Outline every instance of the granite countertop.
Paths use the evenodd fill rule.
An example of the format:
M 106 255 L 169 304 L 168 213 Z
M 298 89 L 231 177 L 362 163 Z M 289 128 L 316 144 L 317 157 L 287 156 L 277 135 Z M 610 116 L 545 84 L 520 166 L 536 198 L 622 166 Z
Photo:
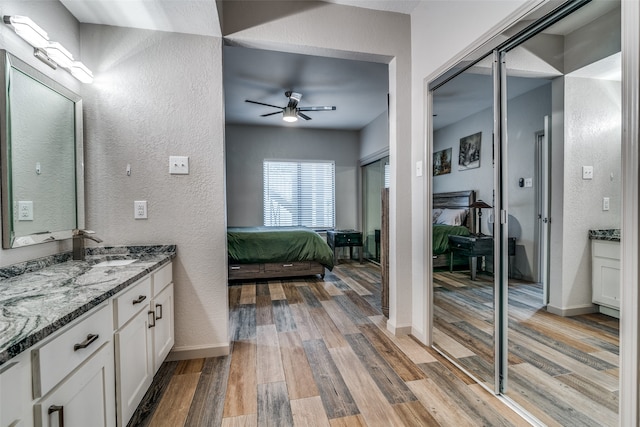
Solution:
M 9 360 L 53 333 L 59 329 L 153 271 L 168 263 L 177 254 L 175 245 L 159 246 L 126 246 L 89 248 L 85 261 L 73 261 L 70 253 L 61 254 L 0 268 L 0 366 Z M 136 259 L 132 264 L 120 266 L 94 267 L 103 260 Z
M 597 230 L 589 230 L 589 240 L 598 240 L 615 241 L 620 242 L 621 232 L 620 234 L 620 229 L 601 229 Z

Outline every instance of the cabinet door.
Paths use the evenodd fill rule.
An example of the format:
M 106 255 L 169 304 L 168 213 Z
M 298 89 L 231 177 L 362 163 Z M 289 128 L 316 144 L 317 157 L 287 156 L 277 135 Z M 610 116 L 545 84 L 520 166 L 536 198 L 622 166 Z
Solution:
M 144 309 L 134 316 L 129 323 L 114 334 L 116 363 L 117 420 L 119 426 L 125 426 L 129 420 L 151 383 L 153 378 L 152 335 L 149 320 L 153 314 L 147 310 L 148 303 Z
M 593 265 L 592 273 L 593 273 L 592 281 L 593 285 L 593 302 L 615 309 L 620 309 L 620 261 L 608 258 L 598 258 L 594 257 L 592 261 Z
M 174 319 L 173 284 L 170 284 L 159 294 L 154 298 L 152 310 L 155 312 L 155 327 L 153 328 L 154 340 L 154 374 L 158 370 L 164 360 L 173 346 L 174 342 Z
M 28 367 L 29 360 L 24 360 L 24 357 L 10 360 L 0 367 L 0 426 L 16 426 L 23 418 L 23 411 L 26 409 L 30 410 L 25 402 L 30 402 L 30 381 L 30 370 L 25 367 L 25 363 Z
M 112 427 L 115 423 L 115 415 L 113 357 L 113 350 L 109 342 L 102 347 L 98 352 L 47 395 L 34 405 L 36 427 L 57 427 L 63 425 L 67 427 Z

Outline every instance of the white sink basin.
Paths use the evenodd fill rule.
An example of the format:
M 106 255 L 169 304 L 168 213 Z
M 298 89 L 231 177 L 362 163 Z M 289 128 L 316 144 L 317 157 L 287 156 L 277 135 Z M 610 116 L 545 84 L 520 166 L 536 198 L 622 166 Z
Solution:
M 132 259 L 129 259 L 125 260 L 109 260 L 98 263 L 94 265 L 92 266 L 94 267 L 108 267 L 123 266 L 128 265 L 137 261 L 138 260 Z

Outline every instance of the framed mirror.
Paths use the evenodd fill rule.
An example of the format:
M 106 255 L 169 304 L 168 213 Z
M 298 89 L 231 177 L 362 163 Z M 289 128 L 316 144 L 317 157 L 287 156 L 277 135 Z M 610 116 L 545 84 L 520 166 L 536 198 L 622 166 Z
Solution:
M 84 228 L 83 143 L 82 100 L 79 96 L 4 50 L 0 50 L 0 60 L 2 64 L 1 83 L 4 93 L 0 105 L 0 136 L 1 182 L 3 248 L 13 248 L 71 238 L 73 229 Z

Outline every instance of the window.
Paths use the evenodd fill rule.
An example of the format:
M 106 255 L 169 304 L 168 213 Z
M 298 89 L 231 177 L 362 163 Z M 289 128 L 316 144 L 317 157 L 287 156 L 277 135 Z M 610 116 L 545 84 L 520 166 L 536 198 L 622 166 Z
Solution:
M 264 187 L 264 226 L 305 226 L 310 228 L 319 229 L 333 228 L 335 224 L 335 205 L 334 200 L 335 190 L 335 167 L 333 161 L 317 161 L 313 162 L 295 161 L 277 161 L 265 160 L 263 165 Z

